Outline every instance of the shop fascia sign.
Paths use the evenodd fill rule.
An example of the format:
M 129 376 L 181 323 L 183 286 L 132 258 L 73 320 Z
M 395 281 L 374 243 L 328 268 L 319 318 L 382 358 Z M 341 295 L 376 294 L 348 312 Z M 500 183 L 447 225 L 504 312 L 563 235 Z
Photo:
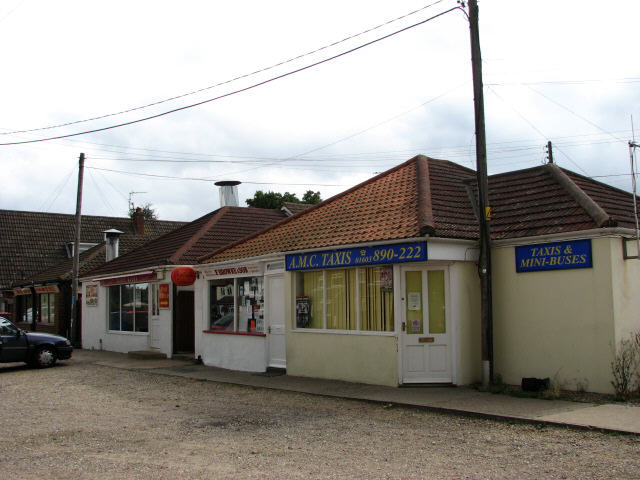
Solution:
M 13 293 L 15 296 L 24 295 L 31 295 L 31 293 L 32 293 L 30 288 L 15 288 L 13 289 Z
M 125 275 L 120 275 L 112 277 L 99 279 L 101 286 L 109 286 L 122 284 L 143 283 L 153 281 L 158 279 L 158 275 L 152 271 L 145 272 L 141 272 L 137 274 Z
M 411 242 L 386 245 L 381 245 L 369 247 L 361 247 L 345 249 L 293 254 L 286 255 L 285 259 L 287 271 L 300 270 L 338 268 L 372 265 L 427 261 L 427 242 Z
M 40 294 L 47 293 L 59 293 L 59 287 L 56 285 L 43 285 L 39 286 L 35 286 L 35 291 Z
M 557 270 L 588 268 L 592 268 L 593 264 L 592 257 L 591 240 L 579 240 L 520 246 L 517 246 L 515 250 L 516 270 L 519 273 L 523 272 Z
M 243 265 L 221 266 L 204 269 L 204 276 L 208 279 L 248 276 L 257 276 L 263 274 L 263 268 L 258 264 L 247 264 Z

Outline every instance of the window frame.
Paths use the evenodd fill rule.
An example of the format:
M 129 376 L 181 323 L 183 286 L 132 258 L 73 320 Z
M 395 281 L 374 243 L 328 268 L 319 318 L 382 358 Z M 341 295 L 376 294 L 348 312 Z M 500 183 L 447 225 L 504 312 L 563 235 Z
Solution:
M 107 292 L 105 306 L 107 314 L 106 317 L 106 328 L 109 333 L 132 335 L 149 335 L 150 331 L 150 327 L 149 320 L 151 316 L 150 309 L 151 306 L 149 301 L 152 288 L 151 287 L 152 283 L 148 282 L 140 282 L 136 283 L 126 283 L 106 286 Z M 136 316 L 142 310 L 135 307 L 136 297 L 136 292 L 139 285 L 146 285 L 147 291 L 147 306 L 146 310 L 147 320 L 147 326 L 146 331 L 136 330 Z M 132 312 L 133 316 L 132 321 L 132 330 L 123 330 L 122 327 L 123 320 L 122 316 L 123 300 L 123 293 L 122 288 L 127 286 L 132 287 L 133 297 L 133 301 Z M 118 297 L 119 329 L 111 329 L 111 289 L 117 287 L 119 292 Z
M 266 320 L 264 317 L 266 300 L 265 279 L 265 274 L 260 275 L 256 275 L 229 277 L 216 279 L 209 279 L 207 282 L 207 308 L 206 323 L 204 333 L 235 335 L 262 336 L 266 336 Z M 251 288 L 253 278 L 257 279 L 256 284 L 261 286 L 262 310 L 262 331 L 257 330 L 258 322 L 256 318 L 256 331 L 250 331 L 248 326 L 246 331 L 240 330 L 240 308 L 246 306 L 240 304 L 241 297 L 240 292 L 241 282 L 249 281 Z M 231 330 L 219 330 L 212 328 L 211 321 L 212 295 L 212 287 L 227 286 L 232 283 L 233 309 L 233 320 L 231 324 L 233 326 Z M 214 285 L 213 282 L 226 282 L 227 285 Z M 247 318 L 247 325 L 251 321 Z M 248 297 L 248 295 L 241 295 Z
M 398 327 L 396 319 L 396 296 L 398 285 L 396 279 L 397 276 L 396 265 L 392 264 L 384 264 L 380 265 L 366 265 L 355 267 L 346 267 L 341 270 L 346 270 L 355 271 L 355 301 L 356 328 L 351 330 L 341 329 L 333 329 L 327 328 L 327 273 L 337 269 L 298 270 L 294 272 L 293 287 L 293 306 L 292 331 L 297 333 L 302 332 L 328 334 L 357 335 L 390 336 L 396 336 Z M 393 323 L 393 329 L 389 331 L 367 330 L 362 329 L 361 295 L 360 282 L 360 276 L 363 270 L 371 267 L 387 267 L 392 269 L 393 281 L 393 285 L 392 289 L 393 297 L 392 313 L 394 318 Z M 297 291 L 297 276 L 306 272 L 323 272 L 323 282 L 322 328 L 298 327 L 295 319 Z

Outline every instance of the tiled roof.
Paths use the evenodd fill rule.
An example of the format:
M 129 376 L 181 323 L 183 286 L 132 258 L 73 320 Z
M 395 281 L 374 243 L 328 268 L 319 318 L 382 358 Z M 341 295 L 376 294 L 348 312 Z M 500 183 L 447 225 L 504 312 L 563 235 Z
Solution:
M 427 161 L 431 187 L 430 204 L 437 236 L 461 238 L 473 238 L 475 218 L 462 180 L 474 177 L 474 172 L 455 163 L 418 156 L 400 165 L 315 206 L 225 250 L 208 257 L 203 261 L 220 261 L 228 259 L 245 258 L 271 253 L 348 244 L 416 237 L 420 236 L 422 227 L 418 213 L 417 165 L 422 161 Z
M 474 209 L 476 172 L 451 162 L 433 159 L 419 155 L 404 163 L 276 225 L 201 259 L 205 263 L 254 257 L 268 254 L 360 243 L 419 237 L 425 235 L 442 238 L 477 239 L 479 227 Z M 552 165 L 489 176 L 489 195 L 492 208 L 491 232 L 493 240 L 579 231 L 614 226 L 633 228 L 633 196 L 628 193 Z
M 66 244 L 75 240 L 75 215 L 54 213 L 32 212 L 9 210 L 0 210 L 0 287 L 7 288 L 23 280 L 29 281 L 39 272 L 57 265 L 67 260 Z M 104 231 L 113 228 L 126 232 L 122 237 L 135 237 L 133 222 L 129 217 L 108 217 L 83 215 L 81 226 L 81 242 L 97 244 L 103 242 Z M 154 220 L 145 222 L 145 233 L 142 239 L 147 241 L 181 226 L 184 222 Z
M 492 208 L 491 233 L 493 239 L 504 239 L 587 230 L 610 226 L 634 228 L 633 213 L 633 195 L 553 165 L 545 165 L 538 167 L 495 175 L 489 177 L 489 197 Z M 602 218 L 597 217 L 597 211 L 600 211 Z
M 148 243 L 92 270 L 89 275 L 101 275 L 128 271 L 160 265 L 187 265 L 197 263 L 197 259 L 206 254 L 219 249 L 231 243 L 263 229 L 286 218 L 285 212 L 275 209 L 267 209 L 225 206 Z

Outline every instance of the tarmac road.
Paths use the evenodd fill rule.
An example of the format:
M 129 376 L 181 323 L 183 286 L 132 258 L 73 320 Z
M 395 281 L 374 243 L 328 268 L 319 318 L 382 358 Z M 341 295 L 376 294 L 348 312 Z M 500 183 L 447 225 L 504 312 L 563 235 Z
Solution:
M 2 411 L 0 470 L 2 479 L 81 478 L 110 479 L 307 478 L 472 478 L 594 478 L 640 478 L 640 438 L 636 436 L 476 418 L 387 405 L 159 375 L 143 370 L 127 370 L 97 364 L 78 357 L 51 369 L 35 370 L 20 366 L 0 366 L 0 403 Z

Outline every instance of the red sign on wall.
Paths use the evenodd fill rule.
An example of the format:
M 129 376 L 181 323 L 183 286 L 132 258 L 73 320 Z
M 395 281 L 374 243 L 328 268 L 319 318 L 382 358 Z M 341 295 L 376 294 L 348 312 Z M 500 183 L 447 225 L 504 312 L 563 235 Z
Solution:
M 158 297 L 158 304 L 160 309 L 170 309 L 169 292 L 169 283 L 160 283 L 158 291 L 159 292 Z

